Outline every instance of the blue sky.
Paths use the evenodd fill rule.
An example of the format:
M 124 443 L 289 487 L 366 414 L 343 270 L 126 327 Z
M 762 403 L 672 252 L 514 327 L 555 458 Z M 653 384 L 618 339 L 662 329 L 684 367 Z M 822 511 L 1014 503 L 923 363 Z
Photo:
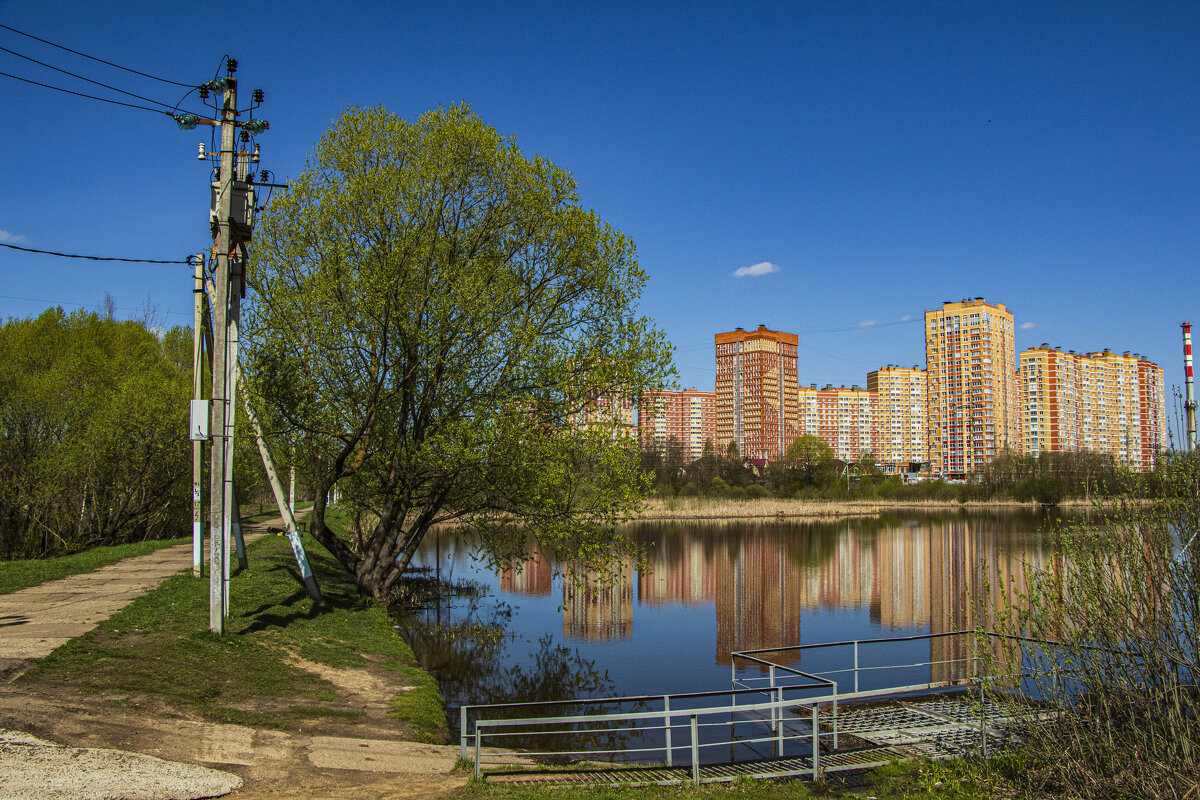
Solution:
M 634 239 L 649 279 L 642 305 L 675 342 L 682 384 L 713 388 L 713 333 L 762 323 L 799 334 L 802 383 L 865 384 L 866 372 L 884 364 L 923 364 L 922 310 L 973 295 L 1008 304 L 1017 318 L 1019 348 L 1046 342 L 1068 349 L 1138 351 L 1165 367 L 1168 385 L 1183 383 L 1179 322 L 1199 322 L 1196 273 L 1200 240 L 1200 2 L 926 2 L 340 3 L 0 2 L 0 23 L 141 71 L 189 84 L 211 78 L 226 52 L 239 60 L 241 89 L 264 89 L 263 165 L 282 178 L 302 171 L 306 154 L 334 116 L 349 105 L 382 104 L 410 118 L 440 104 L 467 101 L 489 124 L 575 173 L 583 202 Z M 202 131 L 181 132 L 166 116 L 84 100 L 0 77 L 4 111 L 0 238 L 24 246 L 74 253 L 171 259 L 207 248 L 207 170 L 194 156 Z M 94 308 L 111 291 L 122 314 L 136 317 L 148 300 L 169 323 L 190 324 L 191 284 L 186 267 L 78 262 L 0 249 L 0 316 L 30 316 L 53 304 Z M 0 46 L 173 105 L 184 90 L 104 67 L 0 29 Z M 84 92 L 117 96 L 0 51 L 0 70 Z M 735 270 L 762 264 L 762 274 L 736 278 Z

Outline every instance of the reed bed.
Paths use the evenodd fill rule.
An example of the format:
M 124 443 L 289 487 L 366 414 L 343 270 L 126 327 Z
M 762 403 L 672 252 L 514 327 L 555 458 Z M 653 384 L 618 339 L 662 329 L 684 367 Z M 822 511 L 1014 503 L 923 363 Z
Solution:
M 1008 500 L 971 501 L 963 502 L 945 499 L 919 499 L 907 500 L 885 499 L 833 500 L 760 498 L 743 500 L 697 497 L 679 498 L 649 498 L 635 519 L 640 520 L 673 519 L 813 519 L 854 516 L 875 516 L 882 513 L 900 511 L 978 510 L 1026 508 L 1039 508 L 1039 503 Z

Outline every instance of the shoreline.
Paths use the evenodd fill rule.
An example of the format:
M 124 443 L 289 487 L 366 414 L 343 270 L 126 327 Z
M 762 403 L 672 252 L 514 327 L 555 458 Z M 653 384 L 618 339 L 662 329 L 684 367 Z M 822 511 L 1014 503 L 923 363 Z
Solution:
M 781 519 L 813 520 L 849 517 L 873 517 L 892 512 L 986 511 L 1039 510 L 1045 506 L 1035 501 L 968 501 L 927 499 L 907 501 L 901 500 L 781 500 L 777 499 L 727 500 L 708 498 L 650 498 L 628 523 L 671 520 L 708 520 Z M 1056 506 L 1086 510 L 1096 506 L 1093 500 L 1071 499 Z

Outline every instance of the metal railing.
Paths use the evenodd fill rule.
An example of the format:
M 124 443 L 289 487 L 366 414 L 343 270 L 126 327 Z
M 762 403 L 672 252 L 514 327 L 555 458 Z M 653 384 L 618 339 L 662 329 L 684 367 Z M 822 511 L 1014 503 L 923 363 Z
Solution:
M 979 686 L 982 746 L 986 749 L 986 732 L 983 717 L 985 681 L 1021 679 L 1029 675 L 1023 667 L 1012 674 L 984 676 L 979 673 L 983 658 L 980 642 L 1006 640 L 1023 645 L 1052 643 L 1023 637 L 980 631 L 950 632 L 821 643 L 732 652 L 730 690 L 466 706 L 459 708 L 460 755 L 473 756 L 477 778 L 488 765 L 529 766 L 539 762 L 630 758 L 653 761 L 656 754 L 670 767 L 690 763 L 691 781 L 699 784 L 706 751 L 719 747 L 737 748 L 762 756 L 754 747 L 769 743 L 773 759 L 786 759 L 788 746 L 795 760 L 786 774 L 810 774 L 814 779 L 822 773 L 821 740 L 828 736 L 834 752 L 838 752 L 838 703 L 970 684 Z M 862 662 L 865 652 L 907 642 L 932 641 L 949 637 L 965 639 L 969 645 L 964 654 L 949 658 L 883 664 Z M 847 648 L 850 666 L 807 672 L 765 656 L 797 657 L 807 651 Z M 863 689 L 884 671 L 929 669 L 929 680 Z M 933 681 L 935 667 L 946 667 L 949 677 Z M 764 673 L 757 676 L 739 673 L 753 667 Z M 839 690 L 839 681 L 853 685 L 851 691 Z M 763 773 L 782 774 L 776 764 Z M 757 729 L 751 736 L 743 735 L 748 727 Z M 709 702 L 715 698 L 728 698 L 726 702 Z
M 667 766 L 676 766 L 676 754 L 686 754 L 693 782 L 701 783 L 700 770 L 705 748 L 770 744 L 775 758 L 783 758 L 788 742 L 799 742 L 812 753 L 811 773 L 815 777 L 820 769 L 820 737 L 834 735 L 821 732 L 817 705 L 804 698 L 786 699 L 785 693 L 808 689 L 827 689 L 831 682 L 822 680 L 809 685 L 780 686 L 769 692 L 756 689 L 507 704 L 464 706 L 460 708 L 460 751 L 463 758 L 473 755 L 476 778 L 482 773 L 485 764 L 519 766 L 541 759 L 593 758 L 618 754 L 664 754 Z M 588 740 L 620 733 L 641 736 L 661 731 L 663 742 L 646 747 L 541 749 L 536 747 L 509 748 L 489 746 L 519 737 L 524 744 L 543 736 L 559 742 L 574 738 Z M 491 713 L 549 706 L 643 704 L 651 701 L 661 703 L 661 710 L 522 717 L 487 716 Z M 733 702 L 695 707 L 678 707 L 682 703 L 724 696 Z M 810 706 L 808 726 L 800 726 L 786 712 Z M 764 736 L 736 736 L 737 727 L 750 725 L 763 729 Z M 729 730 L 729 736 L 705 740 L 704 733 L 723 728 Z M 738 704 L 739 696 L 770 696 L 770 700 Z

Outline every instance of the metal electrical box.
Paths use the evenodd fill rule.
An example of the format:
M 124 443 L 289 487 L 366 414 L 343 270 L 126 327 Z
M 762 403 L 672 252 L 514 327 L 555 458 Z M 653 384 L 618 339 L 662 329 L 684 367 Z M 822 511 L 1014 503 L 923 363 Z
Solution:
M 230 224 L 233 229 L 235 240 L 250 241 L 255 221 L 256 197 L 253 184 L 241 181 L 233 181 L 230 190 Z M 210 189 L 210 227 L 215 236 L 219 226 L 219 194 L 223 184 L 213 183 Z
M 210 400 L 190 400 L 190 439 L 194 441 L 208 441 L 209 437 L 209 406 Z

